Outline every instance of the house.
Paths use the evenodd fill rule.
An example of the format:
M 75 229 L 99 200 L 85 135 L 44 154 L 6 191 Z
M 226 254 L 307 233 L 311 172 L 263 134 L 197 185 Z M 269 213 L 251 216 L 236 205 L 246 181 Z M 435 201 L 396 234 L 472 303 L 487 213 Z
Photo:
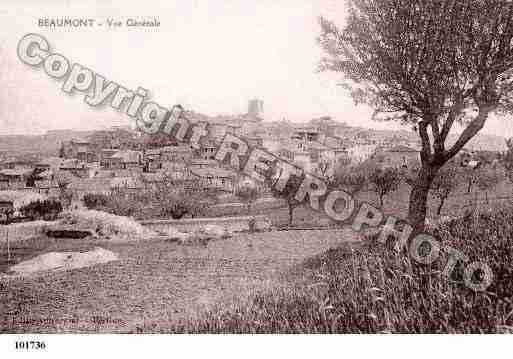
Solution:
M 127 177 L 117 177 L 111 178 L 110 183 L 111 190 L 121 190 L 128 191 L 137 192 L 141 190 L 145 187 L 143 179 L 138 176 L 131 176 Z
M 236 179 L 238 177 L 236 173 L 232 171 L 217 167 L 218 168 L 191 168 L 190 171 L 193 177 L 195 177 L 199 180 L 199 184 L 202 188 L 207 189 L 214 189 L 221 190 L 229 192 L 233 192 Z
M 70 140 L 68 143 L 63 143 L 61 146 L 61 153 L 67 158 L 75 158 L 79 160 L 87 163 L 97 161 L 98 157 L 95 150 L 94 145 L 90 143 L 90 141 L 83 139 L 78 138 Z
M 104 169 L 129 169 L 133 168 L 142 167 L 142 163 L 143 157 L 142 152 L 138 151 L 130 150 L 122 150 L 104 149 L 101 151 L 101 155 L 100 166 Z
M 188 145 L 184 144 L 180 144 L 175 146 L 167 146 L 145 151 L 143 156 L 144 168 L 144 172 L 154 172 L 161 169 L 174 169 L 177 164 L 183 164 L 190 161 L 193 157 L 193 149 Z
M 216 152 L 217 152 L 217 145 L 216 141 L 212 138 L 207 138 L 207 139 L 203 141 L 200 145 L 200 155 L 202 159 L 207 160 L 214 160 Z
M 203 168 L 214 167 L 219 165 L 219 162 L 213 159 L 192 159 L 188 164 L 189 169 L 196 168 Z
M 72 159 L 65 159 L 62 163 L 59 168 L 60 171 L 65 171 L 69 172 L 78 177 L 89 177 L 89 175 L 90 171 L 89 164 L 80 160 L 75 158 L 70 158 Z
M 191 146 L 187 144 L 179 144 L 176 146 L 167 146 L 160 149 L 160 162 L 186 162 L 190 160 L 193 156 L 193 152 Z
M 127 169 L 140 167 L 142 163 L 142 154 L 140 151 L 128 150 L 121 150 L 112 155 L 111 159 L 119 160 L 120 165 L 119 169 Z
M 30 169 L 34 167 L 33 162 L 22 160 L 11 159 L 9 161 L 2 163 L 2 169 Z
M 96 169 L 92 171 L 92 176 L 91 174 L 90 178 L 103 178 L 126 177 L 135 177 L 141 174 L 143 169 L 139 168 L 134 168 L 132 169 L 113 169 L 109 170 L 103 169 Z
M 116 167 L 119 162 L 118 159 L 114 159 L 113 161 L 112 156 L 119 151 L 116 149 L 112 149 L 108 148 L 110 149 L 102 149 L 100 152 L 100 167 L 104 169 L 109 169 L 113 167 Z
M 33 170 L 29 168 L 19 168 L 15 169 L 6 169 L 0 170 L 0 189 L 5 190 L 9 189 L 10 190 L 15 190 L 24 189 L 28 184 L 29 177 L 31 177 Z
M 63 158 L 51 156 L 44 159 L 36 163 L 35 166 L 36 170 L 42 172 L 49 169 L 57 170 L 62 166 L 64 162 Z
M 293 132 L 291 137 L 292 139 L 306 147 L 309 142 L 314 141 L 318 141 L 321 135 L 321 133 L 316 127 L 312 126 L 301 126 L 296 128 Z
M 34 186 L 36 190 L 39 194 L 43 194 L 49 196 L 58 196 L 60 193 L 60 189 L 59 184 L 57 181 L 53 180 L 49 180 L 43 179 L 45 180 L 36 180 L 35 182 L 35 186 Z
M 331 116 L 321 116 L 321 117 L 313 119 L 309 121 L 309 125 L 315 127 L 321 132 L 328 136 L 334 136 L 338 133 L 342 133 L 350 128 L 345 122 L 341 122 L 333 120 Z
M 336 148 L 329 147 L 320 143 L 315 143 L 315 142 L 311 144 L 309 151 L 310 153 L 310 162 L 309 166 L 310 170 L 313 173 L 323 177 L 328 177 L 334 175 L 336 168 L 341 160 L 349 159 L 348 153 L 345 147 L 334 147 Z
M 236 136 L 242 136 L 242 127 L 243 126 L 228 122 L 230 121 L 226 122 L 226 118 L 218 118 L 208 122 L 208 126 L 209 134 L 215 141 L 221 142 L 225 135 L 229 133 Z
M 245 140 L 248 145 L 254 147 L 263 147 L 263 139 L 259 137 L 246 137 Z

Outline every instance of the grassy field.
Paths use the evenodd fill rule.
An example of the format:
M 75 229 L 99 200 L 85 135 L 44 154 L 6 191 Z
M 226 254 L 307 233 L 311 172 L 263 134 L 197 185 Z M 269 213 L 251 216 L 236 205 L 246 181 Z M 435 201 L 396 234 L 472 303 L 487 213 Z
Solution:
M 474 189 L 471 193 L 467 193 L 466 183 L 462 183 L 447 199 L 440 216 L 447 216 L 456 217 L 464 215 L 466 211 L 472 209 L 477 200 L 477 209 L 483 209 L 513 203 L 513 187 L 509 181 L 503 181 L 487 193 Z M 407 218 L 411 187 L 403 182 L 398 189 L 385 197 L 383 209 L 384 214 L 402 218 Z M 288 210 L 283 201 L 257 204 L 253 206 L 252 214 L 259 214 L 266 215 L 270 218 L 274 225 L 279 227 L 288 225 Z M 295 208 L 293 226 L 308 227 L 324 226 L 335 223 L 322 213 L 314 211 L 304 206 Z M 239 206 L 221 207 L 213 207 L 207 211 L 207 216 L 220 216 L 235 215 L 246 214 L 246 208 L 243 204 Z M 379 200 L 376 193 L 365 189 L 354 197 L 359 201 L 365 201 L 379 208 Z M 428 200 L 427 218 L 437 218 L 436 211 L 440 201 L 430 193 Z
M 181 322 L 193 320 L 219 303 L 226 305 L 236 298 L 248 297 L 260 291 L 282 285 L 284 272 L 308 258 L 331 248 L 336 248 L 353 235 L 345 230 L 324 231 L 285 231 L 238 235 L 230 239 L 210 242 L 207 247 L 180 246 L 175 243 L 157 240 L 122 243 L 114 243 L 85 240 L 65 240 L 37 239 L 19 242 L 13 250 L 17 262 L 49 251 L 87 251 L 97 246 L 117 252 L 122 260 L 92 267 L 65 272 L 55 272 L 21 280 L 0 280 L 0 327 L 3 332 L 135 332 L 152 332 L 176 326 Z M 3 247 L 0 258 L 5 258 L 5 252 Z M 6 269 L 5 261 L 1 268 Z
M 461 284 L 462 267 L 458 267 L 451 279 L 440 275 L 447 260 L 447 252 L 431 267 L 412 262 L 406 253 L 397 253 L 370 240 L 362 245 L 355 233 L 347 229 L 277 231 L 251 234 L 239 234 L 230 239 L 210 242 L 207 247 L 183 246 L 161 240 L 118 243 L 106 241 L 37 238 L 14 243 L 13 258 L 17 262 L 51 251 L 87 251 L 97 246 L 114 251 L 122 259 L 107 264 L 65 272 L 48 273 L 33 278 L 0 280 L 0 332 L 137 332 L 262 333 L 440 333 L 513 332 L 513 213 L 510 206 L 475 218 L 460 218 L 437 229 L 436 236 L 444 243 L 453 246 L 476 260 L 488 263 L 494 271 L 494 282 L 486 292 L 475 293 Z M 401 217 L 406 213 L 409 189 L 403 188 L 385 199 L 385 213 Z M 308 228 L 330 223 L 326 217 L 305 207 L 295 209 L 295 226 Z M 442 215 L 462 215 L 471 196 L 461 188 L 448 202 Z M 287 208 L 266 209 L 257 207 L 254 213 L 266 214 L 277 225 L 287 224 Z M 506 197 L 481 204 L 481 209 L 509 201 L 509 185 L 499 185 L 489 198 Z M 375 204 L 378 200 L 373 192 L 362 192 L 357 197 Z M 0 271 L 6 270 L 4 246 L 0 252 Z M 437 203 L 431 199 L 428 215 L 432 216 Z
M 459 263 L 449 278 L 442 274 L 449 256 L 443 249 L 440 258 L 430 265 L 423 265 L 411 260 L 406 253 L 397 253 L 388 246 L 377 243 L 372 239 L 357 248 L 338 247 L 309 258 L 289 271 L 287 285 L 275 287 L 234 304 L 229 308 L 217 307 L 198 320 L 185 320 L 177 325 L 158 328 L 160 332 L 217 333 L 513 333 L 513 271 L 511 264 L 513 257 L 513 216 L 509 207 L 475 217 L 462 219 L 443 225 L 437 229 L 437 236 L 442 243 L 450 245 L 469 256 L 472 261 L 478 260 L 487 263 L 493 271 L 493 281 L 485 292 L 474 292 L 462 284 L 463 267 Z

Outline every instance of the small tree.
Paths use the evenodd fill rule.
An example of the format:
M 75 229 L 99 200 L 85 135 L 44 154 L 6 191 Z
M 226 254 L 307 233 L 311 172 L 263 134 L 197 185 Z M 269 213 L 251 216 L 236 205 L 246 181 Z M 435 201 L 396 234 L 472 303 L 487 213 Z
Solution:
M 458 172 L 455 164 L 444 168 L 439 171 L 432 184 L 431 189 L 432 194 L 438 198 L 440 202 L 437 211 L 437 215 L 440 216 L 442 208 L 451 193 L 457 188 L 458 180 Z
M 501 163 L 505 169 L 505 173 L 509 180 L 509 181 L 513 183 L 513 138 L 511 138 L 506 141 L 507 148 L 506 152 L 502 153 L 499 158 Z
M 64 158 L 66 157 L 66 153 L 65 148 L 63 143 L 61 142 L 60 148 L 59 151 L 59 158 Z
M 277 190 L 274 185 L 274 181 L 281 176 L 278 170 L 275 161 L 275 163 L 271 165 L 269 170 L 265 177 L 267 181 L 271 190 L 271 194 L 276 198 L 280 198 L 285 200 L 287 204 L 288 210 L 288 225 L 291 226 L 293 222 L 293 213 L 295 208 L 301 204 L 301 203 L 294 198 L 298 189 L 302 182 L 302 178 L 297 176 L 291 175 L 282 191 Z
M 238 185 L 235 191 L 235 195 L 244 203 L 247 205 L 247 211 L 249 216 L 251 209 L 251 204 L 259 197 L 260 193 L 259 189 L 255 183 L 251 181 L 244 181 Z
M 332 168 L 331 162 L 327 160 L 320 160 L 317 165 L 315 169 L 316 171 L 321 177 L 326 178 L 327 178 L 329 173 L 331 172 Z
M 500 182 L 501 178 L 496 168 L 494 168 L 491 166 L 487 166 L 478 169 L 476 173 L 475 180 L 477 187 L 481 190 L 485 192 L 485 197 L 487 205 L 489 203 L 488 198 L 488 191 L 492 189 Z
M 369 183 L 371 184 L 373 191 L 377 193 L 379 198 L 379 205 L 381 209 L 383 206 L 383 201 L 385 196 L 394 191 L 397 190 L 401 180 L 400 174 L 398 170 L 394 168 L 375 168 L 372 172 L 369 177 Z

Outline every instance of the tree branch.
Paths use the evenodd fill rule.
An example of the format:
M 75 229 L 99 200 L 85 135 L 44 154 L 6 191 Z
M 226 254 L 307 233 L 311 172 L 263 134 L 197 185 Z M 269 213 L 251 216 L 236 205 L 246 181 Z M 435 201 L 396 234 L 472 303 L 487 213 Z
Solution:
M 468 142 L 472 138 L 483 128 L 488 116 L 492 109 L 492 106 L 480 106 L 478 115 L 470 123 L 465 129 L 455 143 L 444 155 L 445 160 L 449 160 L 459 152 Z
M 461 99 L 457 99 L 454 105 L 452 106 L 447 118 L 443 125 L 441 136 L 442 141 L 445 142 L 446 139 L 454 122 L 463 109 L 463 100 Z
M 437 118 L 432 118 L 430 122 L 432 130 L 434 141 L 434 154 L 437 155 L 442 155 L 444 151 L 444 141 L 443 141 L 441 136 L 439 127 L 438 120 Z
M 431 157 L 431 146 L 429 136 L 427 131 L 427 127 L 428 123 L 424 121 L 420 121 L 422 122 L 419 122 L 419 133 L 421 140 L 422 143 L 421 158 L 423 162 L 427 162 L 430 161 Z

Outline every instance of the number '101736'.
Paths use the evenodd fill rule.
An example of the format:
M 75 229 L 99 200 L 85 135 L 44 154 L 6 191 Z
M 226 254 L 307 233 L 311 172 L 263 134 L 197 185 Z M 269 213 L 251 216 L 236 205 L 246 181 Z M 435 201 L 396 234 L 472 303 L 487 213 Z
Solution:
M 47 348 L 45 342 L 39 341 L 16 341 L 15 344 L 15 349 L 20 350 L 24 350 L 22 349 L 29 350 L 39 350 Z

